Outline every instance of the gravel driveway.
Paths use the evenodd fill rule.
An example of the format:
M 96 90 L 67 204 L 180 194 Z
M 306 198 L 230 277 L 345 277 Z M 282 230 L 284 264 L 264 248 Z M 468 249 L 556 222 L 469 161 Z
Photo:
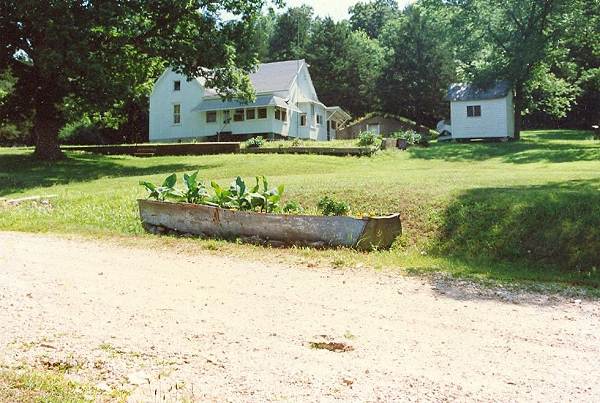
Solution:
M 176 254 L 172 251 L 128 247 L 105 241 L 85 241 L 27 234 L 0 233 L 0 364 L 11 367 L 21 364 L 66 370 L 70 377 L 95 384 L 101 389 L 123 388 L 132 390 L 132 401 L 177 400 L 185 397 L 201 401 L 328 400 L 391 400 L 600 401 L 600 302 L 481 291 L 449 282 L 404 277 L 393 273 L 378 273 L 371 270 L 293 267 L 287 264 L 264 263 L 211 254 Z

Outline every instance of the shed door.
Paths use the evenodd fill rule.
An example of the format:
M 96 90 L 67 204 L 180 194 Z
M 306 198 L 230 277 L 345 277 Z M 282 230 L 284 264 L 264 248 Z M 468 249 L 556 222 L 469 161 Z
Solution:
M 367 124 L 366 130 L 367 132 L 371 132 L 377 135 L 381 134 L 380 133 L 380 125 L 379 123 L 376 123 L 372 124 Z

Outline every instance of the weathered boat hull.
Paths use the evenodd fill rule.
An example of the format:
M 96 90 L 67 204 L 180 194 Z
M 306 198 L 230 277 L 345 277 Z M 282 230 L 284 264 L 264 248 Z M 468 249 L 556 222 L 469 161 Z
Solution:
M 364 250 L 389 248 L 397 237 L 401 234 L 401 222 L 398 214 L 382 217 L 372 217 L 358 218 L 334 216 L 288 215 L 237 211 L 202 205 L 183 203 L 174 203 L 139 199 L 138 203 L 142 222 L 146 228 L 164 228 L 178 232 L 204 236 L 224 238 L 255 238 L 266 241 L 273 241 L 291 245 L 344 246 Z

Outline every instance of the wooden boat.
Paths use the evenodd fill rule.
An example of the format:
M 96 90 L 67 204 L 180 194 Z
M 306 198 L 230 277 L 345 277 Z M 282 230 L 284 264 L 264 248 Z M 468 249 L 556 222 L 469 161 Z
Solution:
M 290 245 L 331 246 L 343 246 L 365 250 L 389 248 L 402 231 L 400 218 L 398 214 L 381 217 L 371 217 L 357 218 L 342 216 L 320 216 L 275 214 L 240 211 L 195 204 L 166 202 L 152 200 L 140 199 L 138 203 L 142 222 L 146 230 L 157 232 L 169 230 L 181 233 L 208 237 L 253 239 Z

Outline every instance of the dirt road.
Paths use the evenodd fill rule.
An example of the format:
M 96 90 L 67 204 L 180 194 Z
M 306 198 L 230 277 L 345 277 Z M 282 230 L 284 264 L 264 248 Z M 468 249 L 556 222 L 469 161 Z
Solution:
M 539 296 L 515 296 L 498 291 L 497 298 L 482 297 L 481 293 L 445 282 L 408 278 L 392 273 L 377 273 L 367 269 L 297 268 L 284 264 L 262 263 L 212 255 L 184 255 L 166 251 L 126 247 L 110 243 L 73 240 L 28 234 L 0 233 L 0 365 L 13 366 L 23 363 L 66 370 L 72 378 L 90 382 L 103 389 L 115 387 L 133 389 L 132 401 L 151 401 L 165 395 L 168 402 L 185 396 L 194 400 L 262 401 L 267 400 L 387 400 L 600 401 L 600 302 L 561 300 Z M 341 351 L 322 349 L 333 341 Z

